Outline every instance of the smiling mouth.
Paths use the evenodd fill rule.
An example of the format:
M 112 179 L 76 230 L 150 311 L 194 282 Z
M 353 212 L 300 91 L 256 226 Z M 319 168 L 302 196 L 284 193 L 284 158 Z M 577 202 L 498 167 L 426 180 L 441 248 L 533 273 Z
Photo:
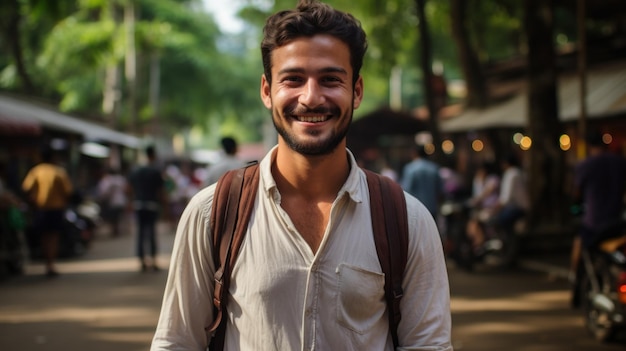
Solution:
M 316 123 L 323 122 L 330 119 L 330 116 L 294 116 L 294 118 L 301 122 L 312 123 Z

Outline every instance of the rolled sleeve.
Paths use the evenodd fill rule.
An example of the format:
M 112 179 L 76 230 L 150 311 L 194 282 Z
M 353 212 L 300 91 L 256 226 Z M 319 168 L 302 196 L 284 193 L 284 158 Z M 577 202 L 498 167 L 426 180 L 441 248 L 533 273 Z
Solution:
M 152 342 L 151 351 L 168 350 L 206 350 L 209 336 L 206 329 L 213 320 L 213 308 L 212 299 L 214 283 L 213 278 L 215 271 L 212 256 L 212 246 L 208 229 L 208 221 L 213 195 L 214 186 L 205 189 L 192 198 L 182 215 L 178 224 L 160 316 L 154 337 Z
M 410 234 L 409 241 L 408 259 L 403 282 L 404 295 L 401 301 L 401 319 L 398 329 L 400 345 L 396 350 L 444 351 L 451 351 L 451 321 L 449 283 L 442 245 L 436 224 L 426 208 L 413 197 L 407 195 L 407 208 Z

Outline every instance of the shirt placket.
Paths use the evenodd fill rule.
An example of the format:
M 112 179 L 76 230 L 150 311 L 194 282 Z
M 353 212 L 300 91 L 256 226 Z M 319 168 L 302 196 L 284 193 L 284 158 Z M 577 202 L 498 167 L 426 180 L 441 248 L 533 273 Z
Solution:
M 306 287 L 304 293 L 302 316 L 301 337 L 302 342 L 301 351 L 306 351 L 315 350 L 315 341 L 318 313 L 317 308 L 319 280 L 317 257 L 314 257 L 312 263 L 308 269 Z M 278 216 L 282 217 L 286 228 L 293 235 L 298 235 L 297 230 L 292 224 L 287 215 L 280 206 L 281 198 L 279 191 L 274 191 L 272 197 L 273 201 L 272 205 Z
M 316 350 L 316 340 L 318 333 L 318 323 L 321 323 L 321 315 L 320 306 L 322 279 L 319 262 L 323 254 L 327 239 L 328 240 L 335 222 L 338 210 L 341 206 L 345 193 L 340 193 L 337 197 L 332 206 L 329 222 L 327 226 L 324 238 L 309 270 L 307 280 L 307 284 L 303 317 L 303 342 L 302 351 L 311 351 Z
M 320 283 L 319 268 L 317 261 L 314 261 L 309 270 L 307 280 L 307 286 L 305 294 L 303 317 L 303 340 L 302 351 L 311 351 L 316 349 L 316 339 L 319 316 L 319 312 L 318 308 Z

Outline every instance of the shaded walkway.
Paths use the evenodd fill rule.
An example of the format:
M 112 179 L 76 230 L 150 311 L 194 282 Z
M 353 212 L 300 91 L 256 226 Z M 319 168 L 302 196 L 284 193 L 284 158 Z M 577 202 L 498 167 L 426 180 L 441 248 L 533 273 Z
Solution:
M 44 265 L 39 262 L 29 263 L 23 276 L 11 278 L 0 283 L 0 349 L 8 351 L 17 350 L 35 350 L 144 351 L 148 349 L 158 317 L 167 271 L 140 273 L 138 260 L 134 256 L 134 236 L 128 234 L 112 239 L 104 233 L 99 233 L 91 249 L 82 257 L 60 261 L 57 267 L 62 276 L 52 279 L 44 277 Z M 159 230 L 160 254 L 158 258 L 161 267 L 167 267 L 174 237 L 166 226 L 160 225 Z

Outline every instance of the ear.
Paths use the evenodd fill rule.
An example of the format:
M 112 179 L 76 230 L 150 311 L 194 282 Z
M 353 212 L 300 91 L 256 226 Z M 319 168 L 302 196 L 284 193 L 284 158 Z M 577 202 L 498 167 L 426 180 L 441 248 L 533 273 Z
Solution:
M 360 105 L 361 102 L 363 98 L 363 81 L 362 76 L 359 76 L 354 86 L 353 93 L 353 109 L 357 109 Z
M 263 102 L 266 108 L 271 109 L 272 105 L 271 96 L 271 88 L 270 84 L 266 78 L 264 73 L 261 78 L 260 91 L 260 95 Z

